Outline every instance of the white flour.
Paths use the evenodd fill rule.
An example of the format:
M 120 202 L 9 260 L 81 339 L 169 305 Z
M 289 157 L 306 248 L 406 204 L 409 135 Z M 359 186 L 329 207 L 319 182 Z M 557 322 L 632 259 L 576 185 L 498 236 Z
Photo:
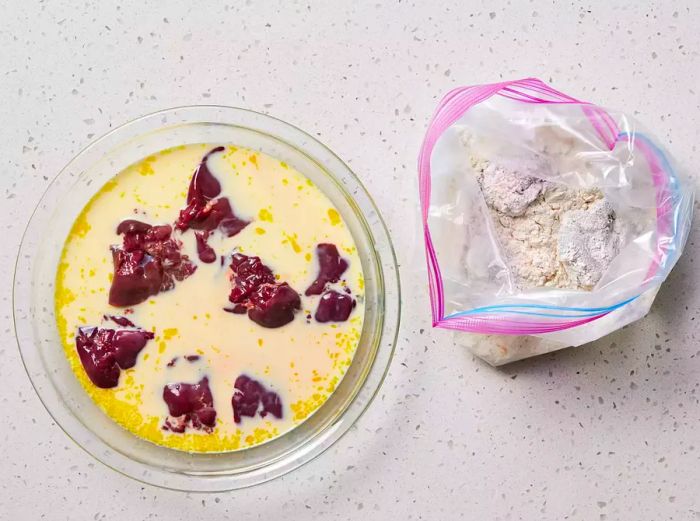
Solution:
M 614 212 L 608 203 L 604 200 L 597 200 L 585 210 L 573 210 L 565 213 L 561 221 L 558 244 L 558 254 L 569 275 L 571 282 L 582 288 L 589 288 L 595 285 L 619 251 L 620 243 L 620 235 L 617 229 L 619 222 L 615 218 Z
M 485 161 L 480 167 L 481 174 L 480 183 L 484 197 L 488 205 L 495 210 L 510 217 L 521 216 L 543 191 L 546 185 L 545 181 L 526 175 L 513 175 L 506 167 Z
M 552 287 L 585 290 L 593 288 L 619 251 L 620 237 L 615 221 L 615 214 L 598 189 L 573 189 L 528 175 L 534 173 L 532 166 L 525 166 L 517 170 L 479 158 L 472 158 L 472 164 L 478 176 L 478 181 L 492 218 L 495 232 L 516 284 L 519 288 L 538 287 Z

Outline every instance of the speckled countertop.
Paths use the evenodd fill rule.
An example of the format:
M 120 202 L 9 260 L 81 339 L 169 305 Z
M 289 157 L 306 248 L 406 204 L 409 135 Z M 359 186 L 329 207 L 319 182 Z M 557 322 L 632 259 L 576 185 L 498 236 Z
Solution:
M 642 520 L 700 520 L 700 349 L 697 339 L 699 229 L 693 230 L 687 250 L 645 320 L 595 343 L 494 370 L 453 345 L 450 333 L 430 330 L 424 276 L 412 259 L 422 256 L 413 222 L 416 210 L 415 160 L 428 117 L 442 93 L 457 85 L 534 75 L 573 95 L 632 112 L 666 142 L 684 171 L 693 173 L 700 160 L 700 34 L 696 29 L 700 6 L 694 2 L 589 1 L 585 2 L 459 2 L 438 8 L 435 2 L 232 2 L 202 9 L 194 2 L 179 2 L 167 11 L 156 2 L 6 1 L 0 26 L 0 196 L 2 200 L 0 396 L 5 427 L 0 435 L 0 520 L 51 519 L 295 519 Z M 239 493 L 192 495 L 143 486 L 104 467 L 72 443 L 44 411 L 23 370 L 13 336 L 10 288 L 17 247 L 24 224 L 49 181 L 80 148 L 111 128 L 137 116 L 166 107 L 196 103 L 236 105 L 267 112 L 313 132 L 351 165 L 376 199 L 394 237 L 404 280 L 404 314 L 396 357 L 378 398 L 352 431 L 320 458 L 279 480 Z

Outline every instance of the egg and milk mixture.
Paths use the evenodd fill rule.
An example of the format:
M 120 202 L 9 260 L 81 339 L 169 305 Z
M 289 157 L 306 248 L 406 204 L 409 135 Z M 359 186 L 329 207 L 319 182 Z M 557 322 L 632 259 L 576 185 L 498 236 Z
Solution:
M 133 219 L 153 224 L 172 224 L 185 204 L 193 171 L 215 144 L 196 144 L 164 150 L 127 168 L 106 183 L 82 210 L 66 240 L 57 273 L 55 309 L 62 346 L 78 380 L 99 407 L 117 423 L 134 434 L 159 445 L 194 452 L 216 452 L 238 450 L 268 441 L 294 428 L 320 407 L 334 390 L 350 365 L 359 340 L 364 318 L 364 285 L 360 259 L 352 236 L 333 204 L 310 180 L 286 164 L 262 153 L 228 145 L 208 158 L 207 165 L 237 214 L 250 223 L 232 237 L 212 232 L 207 243 L 217 254 L 217 262 L 200 262 L 198 255 L 194 231 L 172 231 L 173 238 L 181 243 L 181 252 L 196 268 L 193 274 L 138 304 L 125 308 L 107 304 L 116 267 L 111 248 L 123 239 L 114 231 L 122 221 Z M 227 255 L 233 252 L 260 257 L 277 280 L 286 282 L 300 294 L 301 304 L 292 321 L 278 328 L 264 328 L 244 315 L 226 312 L 231 286 Z M 88 376 L 76 348 L 78 330 L 89 326 L 104 327 L 104 317 L 121 316 L 152 336 L 138 352 L 132 367 L 121 370 L 116 387 L 98 388 Z M 304 295 L 304 290 L 315 280 L 318 270 L 317 245 L 327 243 L 335 245 L 347 266 L 337 287 L 353 297 L 353 309 L 346 321 L 320 323 L 312 317 L 322 297 Z M 203 430 L 190 426 L 176 433 L 165 425 L 170 412 L 164 398 L 164 389 L 177 383 L 194 384 L 206 379 L 217 418 L 211 429 Z M 281 405 L 281 418 L 271 414 L 253 414 L 234 421 L 232 406 L 235 382 L 243 374 L 275 392 Z

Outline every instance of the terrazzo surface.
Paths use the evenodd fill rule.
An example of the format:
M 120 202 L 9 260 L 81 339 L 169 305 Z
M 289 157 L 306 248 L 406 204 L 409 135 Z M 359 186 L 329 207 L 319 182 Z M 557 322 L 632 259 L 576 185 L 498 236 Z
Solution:
M 494 370 L 456 347 L 449 332 L 431 330 L 417 219 L 416 157 L 427 122 L 441 94 L 458 85 L 535 76 L 572 95 L 632 112 L 670 148 L 682 170 L 693 175 L 700 160 L 700 34 L 696 28 L 700 7 L 696 2 L 541 2 L 260 2 L 231 3 L 161 2 L 23 2 L 7 0 L 0 26 L 0 196 L 2 203 L 0 265 L 0 402 L 5 420 L 0 439 L 0 520 L 114 519 L 367 520 L 685 520 L 700 519 L 700 347 L 697 341 L 699 228 L 693 230 L 685 253 L 645 320 L 594 343 Z M 376 401 L 351 431 L 321 457 L 285 477 L 242 492 L 203 495 L 174 492 L 143 485 L 108 469 L 71 442 L 42 407 L 23 369 L 13 334 L 11 303 L 12 272 L 22 231 L 43 190 L 64 164 L 93 139 L 140 114 L 191 103 L 234 105 L 268 113 L 308 130 L 338 153 L 358 174 L 384 214 L 398 253 L 404 290 L 402 325 L 392 367 Z

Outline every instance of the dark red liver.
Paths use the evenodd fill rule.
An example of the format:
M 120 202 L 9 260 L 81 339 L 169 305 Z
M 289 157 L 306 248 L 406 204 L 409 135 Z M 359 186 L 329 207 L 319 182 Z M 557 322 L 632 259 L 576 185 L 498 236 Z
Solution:
M 234 392 L 232 398 L 232 404 L 234 419 L 235 423 L 240 423 L 243 416 L 253 417 L 257 414 L 264 418 L 268 413 L 281 419 L 283 414 L 282 409 L 282 403 L 277 393 L 267 390 L 262 383 L 243 374 L 238 376 L 234 384 Z
M 122 247 L 112 246 L 114 273 L 109 294 L 109 303 L 114 306 L 123 307 L 135 305 L 162 291 L 166 291 L 173 288 L 176 281 L 182 281 L 193 273 L 196 269 L 187 256 L 181 253 L 182 243 L 171 237 L 172 227 L 168 225 L 152 225 L 136 220 L 126 220 L 117 225 L 117 234 L 123 235 Z
M 292 321 L 297 310 L 301 309 L 301 300 L 298 293 L 285 282 L 277 282 L 272 270 L 263 263 L 259 257 L 235 253 L 232 257 L 230 268 L 232 288 L 228 300 L 235 305 L 231 308 L 225 310 L 238 314 L 247 313 L 250 319 L 263 327 L 274 328 L 280 327 Z
M 337 282 L 348 267 L 348 262 L 340 256 L 337 248 L 334 244 L 324 243 L 317 244 L 316 253 L 319 263 L 319 272 L 316 279 L 307 289 L 305 293 L 308 296 L 322 294 L 327 284 Z
M 186 207 L 181 210 L 175 225 L 181 232 L 190 229 L 211 232 L 217 228 L 228 237 L 234 236 L 247 226 L 250 222 L 238 217 L 233 210 L 227 197 L 216 198 L 221 194 L 221 185 L 208 168 L 207 161 L 211 155 L 225 151 L 224 147 L 216 147 L 205 155 L 193 174 L 188 191 Z
M 89 378 L 99 388 L 112 388 L 117 386 L 121 370 L 130 368 L 134 366 L 138 355 L 150 339 L 154 339 L 154 333 L 140 329 L 117 329 L 94 327 L 80 327 L 76 339 L 76 346 L 80 360 Z M 120 325 L 124 317 L 109 317 L 116 323 Z M 134 326 L 129 320 L 129 325 Z
M 170 415 L 165 419 L 164 429 L 179 433 L 184 433 L 187 427 L 208 432 L 212 431 L 216 421 L 216 413 L 213 403 L 213 397 L 209 387 L 208 378 L 204 377 L 197 384 L 179 383 L 171 383 L 166 385 L 163 390 L 163 399 L 167 405 Z
M 315 320 L 322 323 L 331 322 L 341 322 L 347 320 L 356 304 L 354 299 L 348 294 L 340 293 L 330 289 L 323 294 L 319 302 L 315 315 Z

